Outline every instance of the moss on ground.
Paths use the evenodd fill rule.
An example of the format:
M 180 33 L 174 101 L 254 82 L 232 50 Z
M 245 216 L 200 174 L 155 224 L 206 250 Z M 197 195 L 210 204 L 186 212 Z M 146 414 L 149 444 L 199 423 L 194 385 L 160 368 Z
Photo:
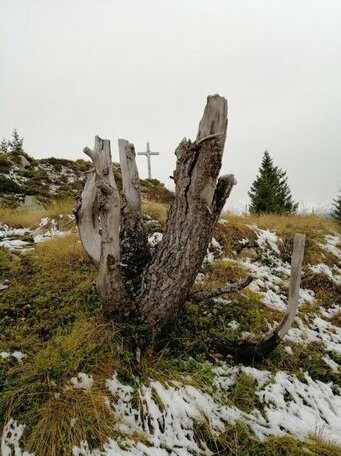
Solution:
M 137 388 L 141 381 L 147 383 L 152 378 L 166 384 L 174 380 L 193 385 L 211 394 L 214 390 L 214 377 L 205 337 L 207 333 L 239 340 L 241 333 L 250 333 L 250 338 L 259 337 L 268 330 L 268 324 L 280 320 L 282 314 L 263 305 L 259 294 L 246 289 L 239 293 L 230 294 L 227 299 L 210 300 L 199 305 L 188 302 L 174 325 L 166 329 L 164 338 L 152 353 L 146 353 L 141 360 L 140 373 L 136 372 L 135 350 L 122 343 L 121 335 L 100 315 L 99 304 L 93 284 L 96 271 L 85 255 L 76 236 L 70 235 L 38 245 L 32 252 L 18 255 L 0 247 L 0 282 L 9 281 L 9 288 L 1 292 L 0 311 L 0 351 L 11 352 L 19 350 L 28 355 L 21 364 L 14 358 L 0 360 L 0 425 L 4 424 L 10 416 L 27 425 L 24 436 L 26 447 L 40 456 L 46 454 L 46 444 L 51 449 L 49 454 L 57 456 L 68 453 L 72 445 L 86 438 L 91 447 L 101 447 L 115 432 L 115 418 L 104 403 L 109 393 L 104 383 L 116 370 L 121 380 Z M 242 424 L 230 425 L 219 436 L 212 433 L 207 419 L 195 424 L 196 439 L 218 454 L 255 455 L 340 455 L 340 449 L 315 437 L 302 441 L 289 437 L 272 437 L 262 443 Z M 334 383 L 335 388 L 341 387 L 339 375 L 333 372 L 323 359 L 326 354 L 325 348 L 316 342 L 304 345 L 285 343 L 277 348 L 266 361 L 255 366 L 273 372 L 284 370 L 302 379 L 306 370 L 313 379 Z M 248 273 L 234 261 L 221 259 L 205 267 L 206 276 L 199 288 L 208 288 L 236 281 Z M 261 408 L 256 391 L 256 380 L 242 372 L 226 398 L 226 404 L 234 405 L 249 413 L 254 407 Z M 224 247 L 226 255 L 239 251 L 242 240 L 248 238 L 249 246 L 254 246 L 254 232 L 244 224 L 253 222 L 236 219 L 228 222 L 236 227 L 230 232 L 227 224 L 221 224 L 215 236 Z M 316 291 L 317 303 L 301 310 L 307 318 L 321 304 L 328 306 L 335 302 L 339 290 L 331 287 L 331 282 L 324 277 L 312 277 L 307 274 L 305 278 L 307 287 Z M 93 375 L 94 385 L 90 393 L 68 388 L 71 378 L 81 371 Z M 24 222 L 11 212 L 0 212 L 12 226 L 37 225 L 42 214 L 22 214 Z M 144 203 L 144 211 L 163 227 L 166 216 L 166 204 Z M 67 204 L 61 203 L 44 211 L 50 218 L 69 211 L 72 204 L 71 199 Z M 340 315 L 336 314 L 331 318 L 333 324 L 340 324 Z M 335 353 L 329 353 L 330 357 L 341 365 L 341 360 Z M 283 234 L 293 229 L 291 220 L 290 227 L 282 227 Z M 318 224 L 314 218 L 308 231 Z M 311 252 L 317 244 L 319 237 L 315 237 Z M 285 349 L 285 345 L 291 346 L 291 355 Z M 240 326 L 229 325 L 235 319 Z M 57 162 L 52 166 L 64 166 Z

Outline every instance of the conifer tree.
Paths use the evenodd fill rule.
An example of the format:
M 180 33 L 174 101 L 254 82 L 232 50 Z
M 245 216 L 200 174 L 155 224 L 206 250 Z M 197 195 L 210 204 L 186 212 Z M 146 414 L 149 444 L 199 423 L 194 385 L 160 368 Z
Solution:
M 15 128 L 12 133 L 12 140 L 8 142 L 9 147 L 11 152 L 19 153 L 23 152 L 23 144 L 24 138 L 20 138 L 20 137 L 16 129 L 17 128 Z
M 3 138 L 0 144 L 0 152 L 3 153 L 7 153 L 8 151 L 8 143 L 5 138 Z
M 263 156 L 261 165 L 259 169 L 259 174 L 254 181 L 248 194 L 251 200 L 250 212 L 259 213 L 292 213 L 297 211 L 298 204 L 293 201 L 290 189 L 287 183 L 287 177 L 286 172 L 275 166 L 269 153 L 265 151 Z
M 341 223 L 341 190 L 340 193 L 336 199 L 334 201 L 333 206 L 333 210 L 332 214 L 331 214 L 334 219 L 340 223 Z

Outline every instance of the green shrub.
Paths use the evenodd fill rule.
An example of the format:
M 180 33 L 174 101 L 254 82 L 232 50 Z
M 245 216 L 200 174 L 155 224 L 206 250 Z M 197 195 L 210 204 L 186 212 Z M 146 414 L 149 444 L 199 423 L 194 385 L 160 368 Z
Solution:
M 2 175 L 0 175 L 0 193 L 8 194 L 13 193 L 21 193 L 24 191 L 23 190 L 19 184 L 18 184 L 14 181 Z

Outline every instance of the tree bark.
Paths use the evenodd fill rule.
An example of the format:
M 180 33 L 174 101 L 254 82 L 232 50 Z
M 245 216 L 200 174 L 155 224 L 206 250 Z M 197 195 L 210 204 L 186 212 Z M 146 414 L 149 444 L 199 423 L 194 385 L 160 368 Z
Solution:
M 234 178 L 230 176 L 221 178 L 217 185 L 217 178 L 220 170 L 226 135 L 227 121 L 227 103 L 225 98 L 215 95 L 208 98 L 204 114 L 200 123 L 196 140 L 194 143 L 184 138 L 176 150 L 177 162 L 174 174 L 175 187 L 175 197 L 170 209 L 164 235 L 162 241 L 158 244 L 155 255 L 149 267 L 145 270 L 142 280 L 142 287 L 140 295 L 141 310 L 147 333 L 147 342 L 152 341 L 162 330 L 165 326 L 174 321 L 180 308 L 185 301 L 199 271 L 211 240 L 213 227 L 235 182 Z
M 146 230 L 141 219 L 141 196 L 138 172 L 136 167 L 134 146 L 126 140 L 120 139 L 119 145 L 123 190 L 123 194 L 120 198 L 113 175 L 109 141 L 96 136 L 94 150 L 83 149 L 93 162 L 95 168 L 89 175 L 81 197 L 77 202 L 75 213 L 83 246 L 98 268 L 97 287 L 104 315 L 114 320 L 131 325 L 131 336 L 135 339 L 138 349 L 145 349 L 167 327 L 174 322 L 180 309 L 189 297 L 196 302 L 241 289 L 250 283 L 251 277 L 215 290 L 190 292 L 210 244 L 214 227 L 227 199 L 236 183 L 234 175 L 224 175 L 218 179 L 226 137 L 227 121 L 227 103 L 225 98 L 215 95 L 208 97 L 195 142 L 183 138 L 176 150 L 177 163 L 173 176 L 175 184 L 175 194 L 169 211 L 163 238 L 151 257 Z M 295 238 L 289 296 L 288 311 L 280 325 L 261 342 L 254 344 L 246 342 L 232 342 L 208 336 L 208 344 L 213 350 L 225 355 L 232 354 L 236 360 L 253 360 L 261 358 L 270 353 L 284 336 L 292 323 L 297 310 L 299 285 L 303 254 L 304 237 Z
M 240 281 L 210 290 L 196 291 L 189 294 L 188 298 L 195 302 L 200 302 L 221 296 L 221 295 L 236 292 L 248 286 L 253 280 L 252 276 L 248 276 L 244 279 L 241 279 Z
M 101 247 L 101 237 L 99 231 L 98 199 L 96 187 L 96 177 L 95 170 L 88 171 L 88 176 L 82 194 L 77 200 L 74 210 L 74 213 L 79 231 L 80 239 L 85 250 L 94 264 L 98 265 L 100 261 Z
M 113 174 L 110 145 L 110 141 L 101 139 L 96 135 L 94 150 L 85 147 L 84 151 L 92 160 L 96 171 L 89 177 L 82 195 L 81 205 L 78 211 L 80 234 L 83 244 L 89 255 L 98 265 L 98 274 L 96 282 L 97 291 L 99 295 L 104 315 L 119 320 L 126 314 L 126 303 L 120 265 L 120 198 Z M 97 250 L 98 234 L 100 238 L 100 257 L 98 262 Z M 94 192 L 91 197 L 87 196 L 90 191 Z M 96 243 L 91 244 L 95 239 Z
M 122 274 L 125 280 L 127 291 L 131 298 L 135 298 L 140 286 L 142 273 L 144 268 L 151 258 L 147 233 L 141 217 L 141 200 L 140 181 L 135 159 L 135 152 L 134 145 L 123 139 L 118 139 L 123 189 L 121 212 L 121 230 L 120 234 L 121 244 L 121 252 Z

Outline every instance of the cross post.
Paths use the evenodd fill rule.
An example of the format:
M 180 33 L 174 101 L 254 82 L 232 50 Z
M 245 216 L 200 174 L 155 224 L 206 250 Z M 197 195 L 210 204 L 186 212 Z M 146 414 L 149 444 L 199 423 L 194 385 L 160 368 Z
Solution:
M 151 179 L 151 161 L 150 157 L 153 155 L 159 155 L 159 152 L 151 152 L 150 148 L 150 144 L 151 143 L 147 142 L 147 148 L 146 152 L 138 152 L 138 155 L 143 155 L 147 157 L 148 167 L 148 179 Z

